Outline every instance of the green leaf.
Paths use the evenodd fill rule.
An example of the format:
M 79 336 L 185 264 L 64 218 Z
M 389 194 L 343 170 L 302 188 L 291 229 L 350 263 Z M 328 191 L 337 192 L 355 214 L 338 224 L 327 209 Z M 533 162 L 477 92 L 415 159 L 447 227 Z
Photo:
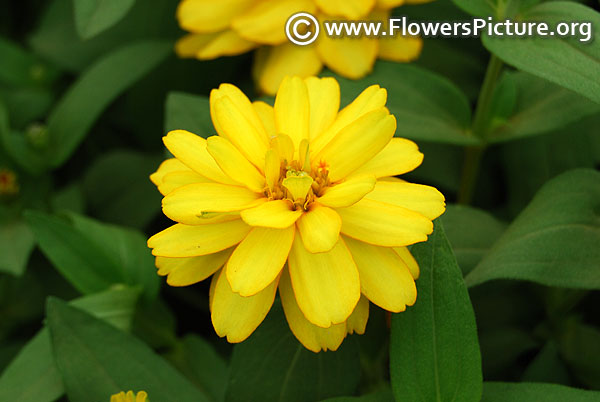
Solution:
M 547 402 L 562 402 L 566 401 L 581 402 L 597 402 L 600 397 L 600 392 L 582 390 L 554 384 L 534 383 L 513 383 L 491 382 L 485 382 L 483 389 L 483 397 L 482 402 L 538 402 L 542 401 Z
M 188 335 L 183 341 L 176 346 L 169 358 L 178 369 L 191 381 L 208 396 L 211 401 L 216 402 L 224 401 L 229 374 L 229 370 L 225 361 L 215 350 L 213 346 L 204 339 L 195 335 Z
M 12 87 L 37 86 L 45 83 L 56 77 L 57 73 L 54 69 L 43 64 L 32 54 L 23 49 L 17 44 L 10 41 L 4 38 L 0 38 L 0 60 L 3 60 L 0 64 L 0 82 L 8 85 Z
M 153 298 L 157 294 L 159 284 L 153 265 L 153 258 L 146 246 L 145 236 L 134 230 L 96 222 L 88 218 L 71 213 L 68 214 L 70 221 L 59 217 L 35 211 L 27 211 L 26 219 L 34 233 L 43 252 L 50 260 L 56 268 L 76 289 L 85 294 L 101 291 L 116 283 L 125 283 L 133 285 L 142 285 L 146 298 Z
M 594 389 L 600 389 L 600 329 L 581 323 L 576 323 L 562 335 L 559 343 L 559 347 L 561 354 L 568 365 L 569 371 L 581 384 Z
M 0 400 L 5 401 L 34 402 L 52 402 L 64 394 L 64 385 L 55 363 L 48 331 L 45 327 L 32 338 L 0 376 Z M 76 299 L 70 303 L 118 327 L 125 330 L 130 327 L 139 291 L 131 288 L 117 288 L 100 293 Z
M 462 276 L 444 232 L 443 227 L 438 219 L 435 224 L 434 231 L 427 242 L 414 245 L 411 250 L 421 269 L 421 274 L 417 282 L 417 300 L 414 306 L 408 307 L 406 311 L 392 315 L 392 328 L 390 352 L 390 376 L 396 401 L 455 401 L 476 402 L 480 400 L 482 379 L 481 362 L 474 314 Z
M 388 94 L 387 106 L 398 122 L 396 136 L 426 141 L 465 145 L 478 143 L 477 138 L 467 135 L 471 122 L 471 110 L 467 97 L 452 82 L 436 74 L 415 66 L 388 62 L 378 62 L 373 72 L 367 78 L 357 81 L 337 77 L 341 87 L 342 105 L 348 104 L 361 92 L 370 85 L 379 85 L 387 90 Z
M 475 16 L 482 17 L 492 16 L 496 14 L 496 9 L 497 5 L 495 1 L 468 0 L 452 0 L 456 5 L 463 10 L 468 13 Z
M 206 397 L 165 361 L 139 340 L 101 321 L 82 311 L 52 297 L 47 304 L 47 317 L 56 363 L 62 375 L 67 394 L 71 402 L 108 401 L 111 394 L 126 390 L 145 390 L 151 399 L 157 402 L 175 401 L 180 402 L 198 402 L 207 401 Z
M 540 2 L 542 0 L 487 0 L 483 1 L 479 0 L 452 0 L 455 4 L 468 13 L 475 16 L 482 17 L 492 16 L 499 20 L 503 20 L 514 17 L 519 11 L 524 10 Z
M 358 382 L 360 374 L 357 345 L 352 339 L 346 339 L 337 352 L 328 351 L 314 354 L 306 349 L 295 339 L 288 326 L 280 305 L 276 304 L 260 327 L 244 342 L 236 345 L 232 354 L 230 377 L 226 397 L 226 402 L 267 401 L 295 402 L 302 401 L 313 401 L 335 396 L 353 394 Z
M 568 385 L 570 381 L 570 376 L 567 368 L 564 362 L 559 355 L 557 346 L 554 341 L 548 341 L 546 344 L 529 364 L 525 370 L 522 377 L 522 381 L 527 382 L 539 382 L 556 383 L 566 385 Z
M 85 71 L 62 98 L 51 113 L 48 120 L 48 126 L 50 138 L 49 161 L 50 166 L 57 167 L 64 163 L 87 134 L 96 120 L 108 105 L 120 94 L 130 86 L 153 69 L 169 55 L 171 50 L 171 44 L 163 41 L 144 41 L 125 45 L 104 56 Z
M 598 261 L 600 261 L 600 220 L 598 214 L 600 210 L 600 173 L 592 170 L 578 169 L 563 174 L 545 184 L 530 204 L 508 228 L 491 250 L 479 264 L 466 278 L 466 282 L 470 287 L 494 279 L 513 279 L 533 281 L 544 285 L 571 288 L 600 289 L 600 275 L 598 275 Z
M 149 175 L 156 170 L 162 159 L 135 151 L 119 150 L 104 154 L 93 162 L 85 174 L 83 182 L 83 188 L 93 215 L 104 221 L 141 228 L 150 223 L 160 210 L 161 195 L 149 179 Z
M 394 402 L 394 399 L 391 388 L 387 385 L 379 390 L 371 393 L 360 396 L 352 397 L 341 397 L 329 398 L 320 402 Z
M 30 255 L 35 245 L 35 239 L 33 234 L 25 222 L 20 219 L 11 219 L 0 223 L 0 272 L 6 272 L 15 275 L 22 275 L 25 270 Z
M 521 21 L 543 21 L 547 23 L 552 31 L 558 22 L 571 21 L 583 21 L 590 22 L 592 26 L 590 35 L 592 40 L 585 42 L 580 42 L 578 38 L 545 37 L 515 38 L 498 36 L 494 37 L 483 35 L 483 42 L 487 49 L 509 64 L 519 69 L 546 79 L 587 97 L 600 104 L 600 81 L 596 78 L 600 76 L 600 41 L 593 41 L 593 32 L 600 32 L 600 14 L 589 7 L 573 2 L 561 1 L 543 3 L 532 8 L 519 17 Z
M 475 267 L 504 231 L 507 225 L 497 219 L 490 214 L 482 210 L 466 206 L 449 204 L 441 219 L 444 225 L 447 237 L 451 245 L 458 264 L 465 276 L 468 273 Z
M 516 100 L 514 109 L 500 122 L 496 124 L 497 128 L 487 139 L 492 143 L 505 141 L 547 133 L 560 129 L 587 116 L 600 112 L 600 104 L 595 103 L 569 90 L 527 73 L 517 72 L 506 75 L 515 84 Z M 506 102 L 502 102 L 510 88 L 505 87 L 499 89 L 497 102 L 505 106 Z
M 81 38 L 88 39 L 111 27 L 125 16 L 134 4 L 136 0 L 73 0 L 74 5 L 75 21 L 77 30 Z
M 171 92 L 168 95 L 165 107 L 165 132 L 178 129 L 186 130 L 206 138 L 216 134 L 211 119 L 210 112 L 209 99 L 204 96 L 199 96 L 178 92 Z

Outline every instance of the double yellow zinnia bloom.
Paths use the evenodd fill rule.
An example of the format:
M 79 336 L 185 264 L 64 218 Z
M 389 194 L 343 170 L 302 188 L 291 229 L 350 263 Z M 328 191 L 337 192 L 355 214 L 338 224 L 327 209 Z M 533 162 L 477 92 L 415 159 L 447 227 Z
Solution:
M 306 77 L 318 74 L 324 65 L 344 77 L 356 79 L 368 74 L 372 69 L 377 57 L 392 61 L 407 62 L 417 58 L 423 45 L 419 38 L 398 35 L 384 39 L 370 38 L 328 38 L 323 31 L 315 44 L 308 46 L 298 46 L 289 42 L 285 35 L 285 24 L 288 18 L 297 12 L 307 12 L 316 16 L 320 21 L 337 20 L 370 20 L 385 21 L 390 15 L 391 9 L 404 4 L 424 3 L 431 0 L 222 0 L 182 0 L 178 7 L 177 16 L 181 28 L 191 33 L 178 40 L 176 51 L 182 57 L 194 57 L 200 59 L 209 59 L 240 54 L 258 48 L 254 65 L 254 75 L 260 90 L 267 94 L 274 95 L 285 75 L 295 75 Z
M 163 208 L 165 215 L 178 223 L 148 239 L 161 275 L 168 275 L 167 282 L 174 286 L 190 285 L 213 275 L 210 292 L 210 306 L 213 325 L 218 335 L 232 342 L 242 342 L 257 328 L 270 310 L 278 289 L 289 326 L 300 342 L 312 351 L 336 350 L 348 333 L 363 333 L 368 319 L 369 301 L 389 311 L 400 312 L 416 301 L 415 279 L 420 269 L 405 246 L 426 240 L 433 229 L 432 221 L 445 210 L 444 196 L 433 187 L 409 183 L 393 177 L 411 171 L 421 164 L 423 156 L 412 141 L 393 137 L 397 122 L 385 106 L 387 91 L 374 84 L 339 112 L 340 90 L 335 78 L 288 78 L 282 82 L 273 107 L 261 101 L 252 102 L 235 86 L 226 83 L 210 93 L 211 116 L 218 135 L 206 139 L 182 130 L 171 131 L 163 141 L 175 158 L 166 160 L 151 177 L 164 197 Z

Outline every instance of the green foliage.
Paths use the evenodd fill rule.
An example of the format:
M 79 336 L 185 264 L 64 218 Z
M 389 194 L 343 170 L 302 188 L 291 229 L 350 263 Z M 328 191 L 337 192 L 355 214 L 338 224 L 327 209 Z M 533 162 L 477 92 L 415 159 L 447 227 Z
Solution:
M 96 35 L 110 27 L 119 21 L 131 8 L 135 4 L 135 0 L 73 0 L 76 27 L 79 34 L 83 39 L 88 39 Z
M 108 400 L 111 395 L 125 389 L 146 390 L 155 401 L 203 402 L 208 400 L 205 396 L 163 359 L 154 354 L 150 348 L 135 338 L 109 325 L 78 309 L 56 299 L 50 298 L 47 304 L 47 315 L 53 350 L 57 365 L 64 381 L 65 389 L 70 401 L 75 402 L 88 402 L 92 400 Z
M 586 391 L 553 384 L 521 383 L 512 383 L 489 382 L 484 384 L 484 392 L 482 402 L 513 402 L 511 401 L 533 402 L 542 400 L 549 402 L 569 401 L 586 402 L 592 402 L 597 401 L 600 396 L 600 392 Z
M 199 96 L 183 93 L 173 92 L 168 95 L 165 108 L 165 132 L 180 129 L 186 130 L 206 138 L 216 133 L 211 121 L 209 110 L 209 99 L 203 96 Z
M 9 218 L 0 222 L 0 271 L 10 273 L 14 275 L 20 275 L 24 273 L 29 256 L 35 245 L 34 237 L 31 231 L 25 222 Z
M 598 289 L 600 285 L 600 277 L 597 271 L 600 258 L 600 229 L 597 216 L 600 205 L 600 173 L 589 170 L 577 170 L 561 175 L 544 186 L 529 205 L 508 228 L 492 249 L 466 278 L 467 285 L 473 286 L 489 280 L 502 278 L 528 280 L 551 286 L 590 289 Z
M 231 363 L 229 382 L 225 400 L 229 402 L 254 400 L 295 402 L 304 401 L 316 401 L 334 396 L 352 394 L 357 386 L 360 374 L 357 345 L 352 339 L 346 340 L 338 350 L 316 354 L 304 348 L 294 337 L 286 323 L 281 306 L 277 304 L 272 309 L 267 318 L 248 340 L 234 347 Z
M 516 39 L 483 35 L 483 42 L 486 48 L 506 62 L 521 70 L 525 71 L 543 78 L 581 94 L 600 104 L 600 84 L 596 77 L 600 76 L 600 45 L 599 41 L 580 42 L 577 38 L 543 37 L 522 38 Z M 563 21 L 588 21 L 592 23 L 592 32 L 598 32 L 600 28 L 600 14 L 589 7 L 572 2 L 564 1 L 542 3 L 528 10 L 521 16 L 523 21 L 545 21 L 552 27 Z
M 438 222 L 433 233 L 427 242 L 415 245 L 411 250 L 420 267 L 421 272 L 417 287 L 419 302 L 405 312 L 393 315 L 390 354 L 390 373 L 395 400 L 458 401 L 475 402 L 480 400 L 482 380 L 481 362 L 474 314 L 462 276 L 444 232 L 442 225 Z

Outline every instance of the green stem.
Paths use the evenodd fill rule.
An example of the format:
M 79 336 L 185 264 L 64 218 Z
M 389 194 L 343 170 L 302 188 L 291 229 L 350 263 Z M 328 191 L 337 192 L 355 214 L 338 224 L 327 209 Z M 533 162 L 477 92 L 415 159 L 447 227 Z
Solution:
M 499 77 L 503 67 L 503 62 L 493 54 L 489 62 L 482 87 L 480 92 L 475 110 L 471 132 L 471 134 L 484 141 L 486 136 L 487 123 L 494 91 Z M 458 196 L 458 203 L 463 204 L 468 204 L 471 202 L 479 171 L 481 161 L 486 145 L 480 145 L 470 146 L 465 149 L 465 156 L 460 186 Z

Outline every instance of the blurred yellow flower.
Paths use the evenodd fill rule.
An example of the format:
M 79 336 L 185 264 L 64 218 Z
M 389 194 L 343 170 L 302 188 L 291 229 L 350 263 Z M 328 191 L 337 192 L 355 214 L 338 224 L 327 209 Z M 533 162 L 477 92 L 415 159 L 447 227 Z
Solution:
M 348 333 L 364 333 L 370 301 L 388 311 L 399 312 L 416 301 L 415 279 L 420 271 L 406 246 L 426 240 L 433 229 L 432 221 L 445 211 L 444 196 L 434 188 L 411 183 L 392 177 L 411 171 L 421 164 L 423 156 L 412 141 L 393 137 L 397 123 L 386 107 L 387 91 L 376 85 L 367 88 L 350 104 L 339 111 L 340 89 L 336 79 L 286 77 L 279 88 L 274 107 L 260 101 L 252 103 L 236 86 L 224 84 L 210 94 L 210 112 L 218 135 L 205 139 L 184 130 L 170 131 L 163 141 L 175 158 L 165 160 L 151 178 L 164 196 L 162 204 L 165 215 L 178 223 L 150 238 L 148 244 L 155 256 L 159 274 L 168 276 L 167 283 L 173 286 L 187 286 L 212 276 L 210 306 L 213 325 L 218 335 L 232 342 L 241 342 L 255 330 L 270 310 L 278 288 L 289 326 L 301 343 L 312 351 L 336 350 Z
M 322 34 L 314 44 L 309 46 L 298 46 L 289 42 L 285 35 L 285 23 L 290 16 L 298 12 L 307 12 L 315 15 L 320 21 L 345 19 L 354 20 L 375 20 L 382 21 L 388 18 L 392 8 L 405 4 L 425 3 L 431 0 L 222 0 L 182 0 L 178 6 L 177 17 L 181 28 L 190 32 L 176 43 L 176 51 L 182 57 L 194 57 L 200 59 L 209 59 L 240 54 L 258 48 L 253 69 L 256 82 L 261 91 L 270 95 L 275 94 L 283 78 L 288 75 L 306 77 L 318 74 L 324 65 L 343 76 L 354 80 L 370 73 L 377 57 L 392 61 L 407 62 L 417 59 L 422 47 L 420 38 L 397 36 L 383 39 L 371 38 L 329 38 Z
M 122 391 L 120 393 L 112 395 L 110 402 L 148 402 L 148 394 L 144 391 L 139 391 L 136 396 L 133 391 L 129 391 L 126 393 Z
M 19 193 L 19 187 L 16 175 L 14 171 L 4 168 L 0 168 L 0 195 L 13 195 Z

